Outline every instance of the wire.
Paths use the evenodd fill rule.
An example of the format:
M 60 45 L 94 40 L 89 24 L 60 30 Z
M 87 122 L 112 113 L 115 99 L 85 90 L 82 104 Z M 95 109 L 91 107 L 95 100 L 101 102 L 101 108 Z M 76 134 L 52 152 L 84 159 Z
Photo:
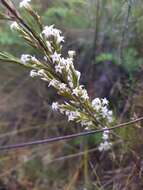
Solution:
M 130 125 L 138 122 L 142 120 L 143 120 L 143 117 L 142 117 L 135 119 L 135 120 L 119 124 L 107 129 L 106 128 L 104 129 L 105 128 L 102 129 L 94 130 L 83 132 L 78 133 L 64 136 L 49 138 L 44 139 L 40 140 L 33 141 L 21 143 L 16 144 L 12 144 L 8 145 L 0 146 L 0 149 L 1 151 L 15 149 L 21 149 L 26 147 L 35 146 L 33 145 L 47 144 L 60 141 L 65 141 L 76 138 L 80 137 L 87 136 L 99 133 L 101 133 L 107 130 L 114 130 L 119 128 L 126 127 Z

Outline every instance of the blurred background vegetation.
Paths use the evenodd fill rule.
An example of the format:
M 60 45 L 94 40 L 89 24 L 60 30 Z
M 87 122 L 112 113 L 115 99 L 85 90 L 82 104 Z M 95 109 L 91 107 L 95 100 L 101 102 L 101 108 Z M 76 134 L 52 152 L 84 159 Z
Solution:
M 54 24 L 63 31 L 66 38 L 66 42 L 62 53 L 66 54 L 68 49 L 75 49 L 77 54 L 75 65 L 82 73 L 81 83 L 85 84 L 91 98 L 98 97 L 107 97 L 111 103 L 111 107 L 114 111 L 117 122 L 123 122 L 143 115 L 143 5 L 142 0 L 38 0 L 34 0 L 33 5 L 42 17 L 46 25 Z M 142 176 L 143 168 L 143 138 L 142 140 L 143 130 L 141 129 L 142 123 L 138 123 L 135 127 L 116 131 L 121 138 L 121 142 L 116 142 L 111 151 L 101 153 L 97 150 L 97 146 L 101 139 L 101 135 L 94 135 L 65 142 L 60 142 L 47 145 L 40 145 L 35 147 L 18 150 L 0 152 L 0 189 L 5 190 L 112 190 L 143 190 L 143 184 Z M 0 146 L 15 143 L 24 142 L 75 133 L 82 131 L 82 129 L 73 123 L 68 124 L 66 119 L 57 113 L 53 113 L 50 106 L 53 101 L 60 99 L 52 89 L 49 89 L 47 84 L 37 79 L 34 80 L 29 77 L 29 71 L 20 66 L 17 66 L 1 62 L 0 65 Z M 26 53 L 35 54 L 35 52 L 28 46 L 13 32 L 9 28 L 10 22 L 0 21 L 0 50 L 8 51 L 20 57 L 21 54 Z M 20 1 L 14 0 L 16 6 Z

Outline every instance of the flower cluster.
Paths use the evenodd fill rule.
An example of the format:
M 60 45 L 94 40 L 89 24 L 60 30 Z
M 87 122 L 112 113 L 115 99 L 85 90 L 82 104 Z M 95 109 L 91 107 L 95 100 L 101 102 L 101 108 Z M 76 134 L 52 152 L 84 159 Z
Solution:
M 39 35 L 30 31 L 30 33 L 27 32 L 29 28 L 26 24 L 22 25 L 23 23 L 20 24 L 14 21 L 11 25 L 11 29 L 19 31 L 22 36 L 30 43 L 35 47 L 41 50 L 42 54 L 42 58 L 40 60 L 28 54 L 23 54 L 19 60 L 20 63 L 24 65 L 32 68 L 30 75 L 32 77 L 39 77 L 43 80 L 47 81 L 49 83 L 49 87 L 52 87 L 56 89 L 58 94 L 64 97 L 67 101 L 62 104 L 55 102 L 52 105 L 52 109 L 66 115 L 69 121 L 73 121 L 80 124 L 85 129 L 90 129 L 92 128 L 105 126 L 113 121 L 113 116 L 112 111 L 107 108 L 109 103 L 106 98 L 100 99 L 102 98 L 96 98 L 91 101 L 86 90 L 83 85 L 80 85 L 80 81 L 81 73 L 75 69 L 73 62 L 74 62 L 75 51 L 71 50 L 68 51 L 67 57 L 63 57 L 61 51 L 62 53 L 62 44 L 64 41 L 64 36 L 62 36 L 62 32 L 58 29 L 53 26 L 55 25 L 47 26 L 40 25 L 39 29 L 40 29 Z M 29 7 L 30 0 L 24 0 L 20 2 L 20 7 L 24 8 L 31 13 L 27 7 Z M 107 144 L 106 140 L 103 144 Z
M 46 39 L 46 40 L 50 41 L 48 40 L 53 40 L 54 39 L 55 40 L 57 44 L 61 44 L 59 43 L 64 42 L 64 38 L 65 37 L 61 36 L 61 31 L 58 29 L 54 28 L 54 25 L 50 25 L 52 26 L 45 26 L 43 31 L 42 32 L 42 33 Z
M 94 98 L 96 99 L 92 100 L 92 105 L 96 113 L 96 117 L 100 119 L 102 117 L 103 119 L 108 121 L 108 123 L 112 123 L 113 121 L 113 113 L 112 111 L 108 109 L 108 105 L 109 103 L 107 99 L 105 98 L 102 99 L 98 98 Z
M 99 151 L 108 151 L 110 148 L 111 150 L 112 144 L 113 143 L 109 142 L 109 131 L 107 127 L 103 128 L 106 130 L 103 132 L 103 137 L 102 135 L 103 142 L 101 143 L 100 144 L 98 148 Z
M 38 61 L 39 60 L 35 58 L 35 57 L 28 54 L 22 54 L 20 60 L 22 64 L 27 65 L 30 63 L 32 63 L 34 67 L 35 64 L 35 66 L 41 63 Z

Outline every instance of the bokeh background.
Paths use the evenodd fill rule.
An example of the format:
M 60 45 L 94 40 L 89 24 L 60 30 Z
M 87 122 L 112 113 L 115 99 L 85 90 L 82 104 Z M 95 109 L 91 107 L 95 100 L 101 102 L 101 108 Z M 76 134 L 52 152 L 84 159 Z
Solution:
M 70 48 L 76 51 L 75 67 L 80 70 L 82 74 L 81 83 L 85 85 L 91 98 L 100 97 L 107 97 L 110 101 L 110 107 L 113 109 L 117 123 L 119 123 L 139 117 L 143 115 L 143 5 L 142 0 L 36 0 L 32 0 L 33 6 L 39 13 L 42 17 L 45 25 L 55 24 L 55 26 L 63 31 L 66 40 L 63 50 L 64 55 Z M 124 129 L 116 131 L 123 141 L 116 142 L 111 151 L 102 153 L 98 151 L 98 145 L 101 139 L 101 135 L 95 135 L 79 138 L 65 142 L 65 141 L 55 143 L 47 145 L 41 145 L 20 149 L 8 151 L 0 151 L 0 189 L 3 190 L 130 190 L 143 190 L 143 184 L 142 176 L 143 168 L 143 137 L 142 122 Z M 82 129 L 73 123 L 68 123 L 66 118 L 52 111 L 51 107 L 52 101 L 62 100 L 46 83 L 37 79 L 33 79 L 29 77 L 29 70 L 17 65 L 1 62 L 0 65 L 0 146 L 16 143 L 26 142 L 80 132 Z M 8 51 L 19 57 L 23 54 L 29 53 L 38 56 L 37 52 L 28 46 L 18 37 L 16 33 L 10 30 L 10 22 L 0 21 L 0 51 Z M 19 1 L 13 0 L 18 7 Z

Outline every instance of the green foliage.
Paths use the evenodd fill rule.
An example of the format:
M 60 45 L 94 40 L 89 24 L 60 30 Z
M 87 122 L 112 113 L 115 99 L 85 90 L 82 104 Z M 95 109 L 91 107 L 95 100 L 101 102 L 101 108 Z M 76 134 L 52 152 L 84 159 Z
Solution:
M 124 69 L 130 74 L 132 74 L 140 68 L 140 67 L 143 63 L 143 58 L 141 58 L 138 56 L 138 52 L 135 50 L 137 49 L 131 48 L 124 50 L 123 65 Z
M 139 69 L 143 63 L 143 58 L 139 57 L 137 50 L 134 48 L 128 48 L 124 50 L 123 55 L 123 61 L 122 66 L 127 73 L 131 76 L 134 72 L 138 71 Z M 108 61 L 112 61 L 114 63 L 118 65 L 117 55 L 116 55 L 109 53 L 102 53 L 96 57 L 96 63 L 104 62 Z
M 115 61 L 115 60 L 114 56 L 110 53 L 102 53 L 96 57 L 96 60 L 97 64 L 99 62 L 110 61 Z
M 15 44 L 20 45 L 22 45 L 22 42 L 19 40 L 18 39 L 15 35 L 9 32 L 1 32 L 0 35 L 0 44 L 4 46 L 5 45 L 6 45 L 10 46 Z
M 54 3 L 54 5 L 47 10 L 44 15 L 45 22 L 48 22 L 49 24 L 53 24 L 53 23 L 57 25 L 68 27 L 81 28 L 86 28 L 90 26 L 91 24 L 89 19 L 86 13 L 85 9 L 85 2 L 82 0 L 74 1 L 76 0 L 68 1 L 65 0 L 65 1 Z M 79 8 L 80 6 L 80 10 Z
M 100 143 L 101 141 L 102 143 L 102 133 L 97 133 L 99 134 L 91 135 L 86 137 L 82 137 L 75 139 L 71 141 L 71 144 L 75 146 L 75 145 L 78 146 L 82 143 L 80 142 L 82 142 L 86 141 L 89 146 L 92 145 L 90 146 L 94 146 Z

